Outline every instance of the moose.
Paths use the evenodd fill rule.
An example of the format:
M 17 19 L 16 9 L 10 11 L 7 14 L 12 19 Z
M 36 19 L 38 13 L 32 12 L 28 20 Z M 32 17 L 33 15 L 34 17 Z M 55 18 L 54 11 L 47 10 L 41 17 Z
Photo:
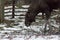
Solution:
M 35 22 L 35 19 L 38 13 L 39 14 L 41 11 L 43 17 L 45 13 L 46 19 L 46 21 L 47 23 L 51 15 L 51 13 L 53 10 L 54 9 L 59 9 L 60 7 L 60 0 L 32 0 L 30 4 L 30 7 L 29 7 L 27 12 L 25 16 L 25 24 L 27 27 L 31 25 L 32 22 Z M 45 28 L 46 30 L 46 27 Z

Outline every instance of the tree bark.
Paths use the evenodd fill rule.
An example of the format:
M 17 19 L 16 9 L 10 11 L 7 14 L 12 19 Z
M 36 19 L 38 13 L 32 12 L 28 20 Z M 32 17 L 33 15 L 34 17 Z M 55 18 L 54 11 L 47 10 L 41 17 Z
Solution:
M 12 0 L 12 18 L 14 18 L 14 17 L 15 13 L 14 15 L 15 9 L 15 0 Z
M 4 21 L 4 0 L 0 0 L 0 23 L 3 23 Z

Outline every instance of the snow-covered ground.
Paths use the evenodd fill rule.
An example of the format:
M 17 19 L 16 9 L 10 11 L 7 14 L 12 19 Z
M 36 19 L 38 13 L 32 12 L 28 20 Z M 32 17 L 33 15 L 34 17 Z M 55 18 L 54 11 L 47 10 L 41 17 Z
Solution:
M 20 16 L 17 17 L 16 15 L 14 19 L 9 19 L 12 17 L 10 16 L 8 17 L 6 16 L 5 19 L 10 20 L 14 20 L 16 22 L 14 23 L 18 25 L 14 25 L 12 24 L 10 25 L 14 27 L 8 27 L 7 29 L 6 25 L 8 24 L 0 24 L 0 28 L 3 30 L 0 30 L 0 40 L 60 40 L 60 35 L 42 35 L 44 34 L 40 31 L 43 31 L 44 26 L 44 19 L 43 21 L 42 19 L 43 23 L 38 23 L 34 24 L 29 27 L 26 27 L 24 24 L 24 20 L 25 19 L 19 19 Z M 12 11 L 10 8 L 9 10 L 7 9 L 12 7 L 13 6 L 9 6 L 4 8 L 8 10 L 3 11 L 5 12 Z M 26 9 L 15 9 L 15 11 L 29 11 Z M 17 15 L 24 14 L 22 12 L 20 13 L 14 13 Z M 5 13 L 5 15 L 10 15 L 13 13 Z M 24 5 L 26 6 L 21 6 L 25 8 L 29 7 L 29 4 L 28 6 Z M 57 26 L 59 25 L 52 24 L 52 25 Z M 17 22 L 19 21 L 23 21 L 23 22 Z M 19 7 L 14 6 L 17 8 Z M 41 14 L 42 13 L 38 14 L 41 15 Z M 39 22 L 39 21 L 40 20 L 36 21 Z M 43 26 L 41 26 L 42 24 Z M 53 21 L 54 21 L 54 20 L 53 19 Z

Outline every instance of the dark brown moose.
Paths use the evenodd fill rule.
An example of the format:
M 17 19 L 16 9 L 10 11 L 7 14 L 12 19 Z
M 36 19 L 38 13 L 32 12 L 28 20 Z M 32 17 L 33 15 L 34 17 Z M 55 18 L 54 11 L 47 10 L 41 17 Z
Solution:
M 35 17 L 36 17 L 38 13 L 42 12 L 43 15 L 45 12 L 46 20 L 47 22 L 51 15 L 51 11 L 52 13 L 53 9 L 57 9 L 60 8 L 60 0 L 32 0 L 31 4 L 30 2 L 30 8 L 29 6 L 28 11 L 25 16 L 25 24 L 27 27 L 31 25 L 31 23 L 35 21 Z

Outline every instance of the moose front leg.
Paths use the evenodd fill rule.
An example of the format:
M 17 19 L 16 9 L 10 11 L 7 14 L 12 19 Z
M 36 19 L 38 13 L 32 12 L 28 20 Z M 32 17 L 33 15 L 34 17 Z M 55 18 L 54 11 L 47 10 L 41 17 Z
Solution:
M 47 28 L 48 20 L 45 20 L 45 25 L 44 30 L 44 34 L 46 34 L 47 30 Z
M 46 17 L 45 22 L 44 34 L 46 34 L 47 30 L 45 29 L 47 29 L 47 25 L 49 25 L 49 19 L 51 15 L 51 12 L 50 11 L 46 11 L 45 14 Z M 49 26 L 49 28 L 50 28 L 50 27 Z

